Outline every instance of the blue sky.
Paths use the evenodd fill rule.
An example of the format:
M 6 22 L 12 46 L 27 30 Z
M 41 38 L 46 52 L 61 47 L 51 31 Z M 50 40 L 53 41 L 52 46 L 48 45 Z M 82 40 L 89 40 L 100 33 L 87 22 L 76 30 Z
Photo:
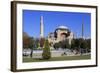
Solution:
M 54 32 L 56 28 L 62 25 L 67 27 L 76 35 L 77 33 L 77 37 L 81 37 L 81 31 L 82 33 L 81 28 L 83 22 L 84 24 L 84 37 L 91 37 L 91 15 L 90 13 L 86 13 L 72 12 L 62 12 L 48 11 L 44 11 L 28 10 L 23 10 L 23 31 L 27 33 L 29 33 L 27 34 L 33 37 L 39 37 L 40 35 L 40 16 L 43 16 L 44 22 L 44 32 L 45 38 L 50 32 Z

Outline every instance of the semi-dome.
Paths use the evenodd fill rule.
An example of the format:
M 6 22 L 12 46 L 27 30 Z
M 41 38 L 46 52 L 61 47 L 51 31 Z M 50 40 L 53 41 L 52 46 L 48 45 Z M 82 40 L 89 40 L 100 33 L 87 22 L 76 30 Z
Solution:
M 60 26 L 56 29 L 68 29 L 68 27 L 64 26 Z

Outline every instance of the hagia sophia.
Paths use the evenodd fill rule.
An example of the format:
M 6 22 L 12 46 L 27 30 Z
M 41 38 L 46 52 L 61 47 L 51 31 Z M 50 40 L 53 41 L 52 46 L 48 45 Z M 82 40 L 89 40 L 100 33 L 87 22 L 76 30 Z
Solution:
M 49 43 L 53 43 L 51 44 L 57 43 L 61 41 L 63 41 L 67 39 L 68 39 L 70 45 L 71 43 L 71 42 L 74 37 L 73 31 L 72 33 L 66 26 L 60 26 L 57 28 L 56 29 L 53 33 L 49 33 L 48 37 Z
M 66 39 L 68 39 L 70 45 L 71 43 L 71 42 L 74 37 L 73 31 L 72 33 L 71 30 L 68 29 L 68 27 L 62 25 L 58 27 L 57 27 L 54 32 L 50 32 L 48 35 L 48 39 L 49 43 L 53 44 L 57 43 Z M 43 16 L 41 16 L 40 21 L 40 37 L 43 38 L 44 36 L 44 27 L 43 20 Z

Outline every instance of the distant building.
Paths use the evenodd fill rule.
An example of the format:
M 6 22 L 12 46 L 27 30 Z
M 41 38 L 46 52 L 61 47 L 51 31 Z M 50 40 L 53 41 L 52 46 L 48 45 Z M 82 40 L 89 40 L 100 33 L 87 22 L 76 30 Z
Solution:
M 48 37 L 49 43 L 54 44 L 55 43 L 59 43 L 57 42 L 63 41 L 67 39 L 68 39 L 70 45 L 71 43 L 71 42 L 74 37 L 73 31 L 72 33 L 66 26 L 60 26 L 57 28 L 56 29 L 54 32 L 49 34 Z

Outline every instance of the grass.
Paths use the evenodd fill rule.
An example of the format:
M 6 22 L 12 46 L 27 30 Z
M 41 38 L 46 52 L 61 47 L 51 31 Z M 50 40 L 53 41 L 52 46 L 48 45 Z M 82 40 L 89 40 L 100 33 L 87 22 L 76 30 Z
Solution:
M 53 57 L 47 60 L 40 59 L 28 58 L 23 57 L 25 58 L 23 58 L 23 62 L 38 62 L 51 61 L 58 61 L 71 60 L 80 60 L 91 59 L 91 56 L 89 55 L 82 55 L 80 56 L 67 56 L 57 57 Z

